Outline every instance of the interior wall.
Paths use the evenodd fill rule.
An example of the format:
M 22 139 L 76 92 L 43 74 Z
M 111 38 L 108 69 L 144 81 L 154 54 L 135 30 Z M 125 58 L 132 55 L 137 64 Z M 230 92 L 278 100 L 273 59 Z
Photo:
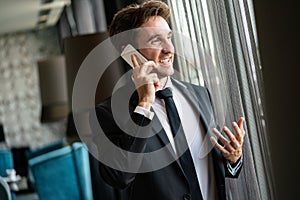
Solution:
M 43 124 L 40 122 L 41 108 L 41 103 L 38 72 L 37 61 L 51 55 L 60 55 L 60 50 L 56 28 L 52 27 L 38 31 L 33 31 L 5 34 L 0 36 L 0 123 L 3 123 L 7 143 L 9 147 L 19 147 L 28 146 L 34 148 L 62 138 L 65 130 L 65 121 L 61 121 L 53 123 Z
M 254 5 L 258 34 L 260 52 L 263 70 L 264 87 L 266 99 L 267 123 L 270 140 L 272 164 L 274 171 L 275 187 L 277 199 L 293 199 L 299 196 L 300 192 L 298 183 L 299 173 L 297 162 L 299 158 L 299 115 L 300 111 L 299 106 L 300 101 L 299 96 L 299 79 L 299 34 L 297 30 L 299 23 L 298 18 L 296 15 L 298 7 L 286 1 L 275 0 L 277 1 L 254 0 Z

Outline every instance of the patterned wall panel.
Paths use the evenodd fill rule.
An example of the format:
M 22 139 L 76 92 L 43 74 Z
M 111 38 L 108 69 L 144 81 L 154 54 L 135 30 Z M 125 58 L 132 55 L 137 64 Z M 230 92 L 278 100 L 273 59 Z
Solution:
M 42 30 L 0 35 L 0 121 L 4 126 L 6 140 L 9 147 L 20 147 L 24 146 L 37 147 L 62 138 L 65 131 L 65 120 L 44 124 L 40 123 L 41 107 L 41 100 L 39 88 L 39 79 L 38 74 L 37 61 L 52 55 L 57 55 L 61 54 L 58 41 L 57 30 L 53 27 Z

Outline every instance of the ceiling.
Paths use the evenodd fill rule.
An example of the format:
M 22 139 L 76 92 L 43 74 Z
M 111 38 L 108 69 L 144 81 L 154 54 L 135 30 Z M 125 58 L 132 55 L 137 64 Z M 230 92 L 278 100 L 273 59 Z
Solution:
M 56 24 L 57 20 L 58 20 L 65 5 L 69 5 L 72 0 L 0 0 L 0 34 L 8 33 L 27 30 L 35 29 L 39 29 Z

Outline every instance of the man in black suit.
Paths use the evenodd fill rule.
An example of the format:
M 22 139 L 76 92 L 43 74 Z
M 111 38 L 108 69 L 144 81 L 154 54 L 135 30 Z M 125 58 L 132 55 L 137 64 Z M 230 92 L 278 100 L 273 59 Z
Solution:
M 221 128 L 227 137 L 222 136 L 215 126 L 210 95 L 206 88 L 175 80 L 171 77 L 174 72 L 173 66 L 174 52 L 172 41 L 172 32 L 167 22 L 170 14 L 169 7 L 161 1 L 147 1 L 139 5 L 131 5 L 121 10 L 115 15 L 110 28 L 110 37 L 135 28 L 128 40 L 112 40 L 115 46 L 121 50 L 128 44 L 133 44 L 148 61 L 143 62 L 134 54 L 130 56 L 133 64 L 132 75 L 126 84 L 118 89 L 111 97 L 96 107 L 96 112 L 101 128 L 107 137 L 115 146 L 114 150 L 105 148 L 107 142 L 99 141 L 99 156 L 110 162 L 101 163 L 100 168 L 101 175 L 107 183 L 116 188 L 127 190 L 127 198 L 136 200 L 145 199 L 153 200 L 160 199 L 192 199 L 196 200 L 203 199 L 226 199 L 225 188 L 225 177 L 238 177 L 243 163 L 242 151 L 243 139 L 245 134 L 242 117 L 236 122 L 232 123 L 233 131 L 226 127 Z M 167 110 L 167 98 L 157 94 L 165 88 L 171 88 L 167 92 L 172 94 L 172 101 L 175 102 L 176 112 Z M 173 126 L 174 122 L 179 120 L 180 125 Z M 218 137 L 218 141 L 212 136 L 211 131 Z M 173 119 L 172 115 L 176 115 L 180 118 Z

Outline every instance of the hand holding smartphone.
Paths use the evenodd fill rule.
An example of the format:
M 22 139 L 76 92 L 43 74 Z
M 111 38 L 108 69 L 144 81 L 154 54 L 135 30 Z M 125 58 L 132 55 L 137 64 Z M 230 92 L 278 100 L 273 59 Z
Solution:
M 134 67 L 134 66 L 131 59 L 131 55 L 134 54 L 139 58 L 141 62 L 144 62 L 149 61 L 140 53 L 130 44 L 128 44 L 124 49 L 121 54 L 121 56 L 133 69 Z

